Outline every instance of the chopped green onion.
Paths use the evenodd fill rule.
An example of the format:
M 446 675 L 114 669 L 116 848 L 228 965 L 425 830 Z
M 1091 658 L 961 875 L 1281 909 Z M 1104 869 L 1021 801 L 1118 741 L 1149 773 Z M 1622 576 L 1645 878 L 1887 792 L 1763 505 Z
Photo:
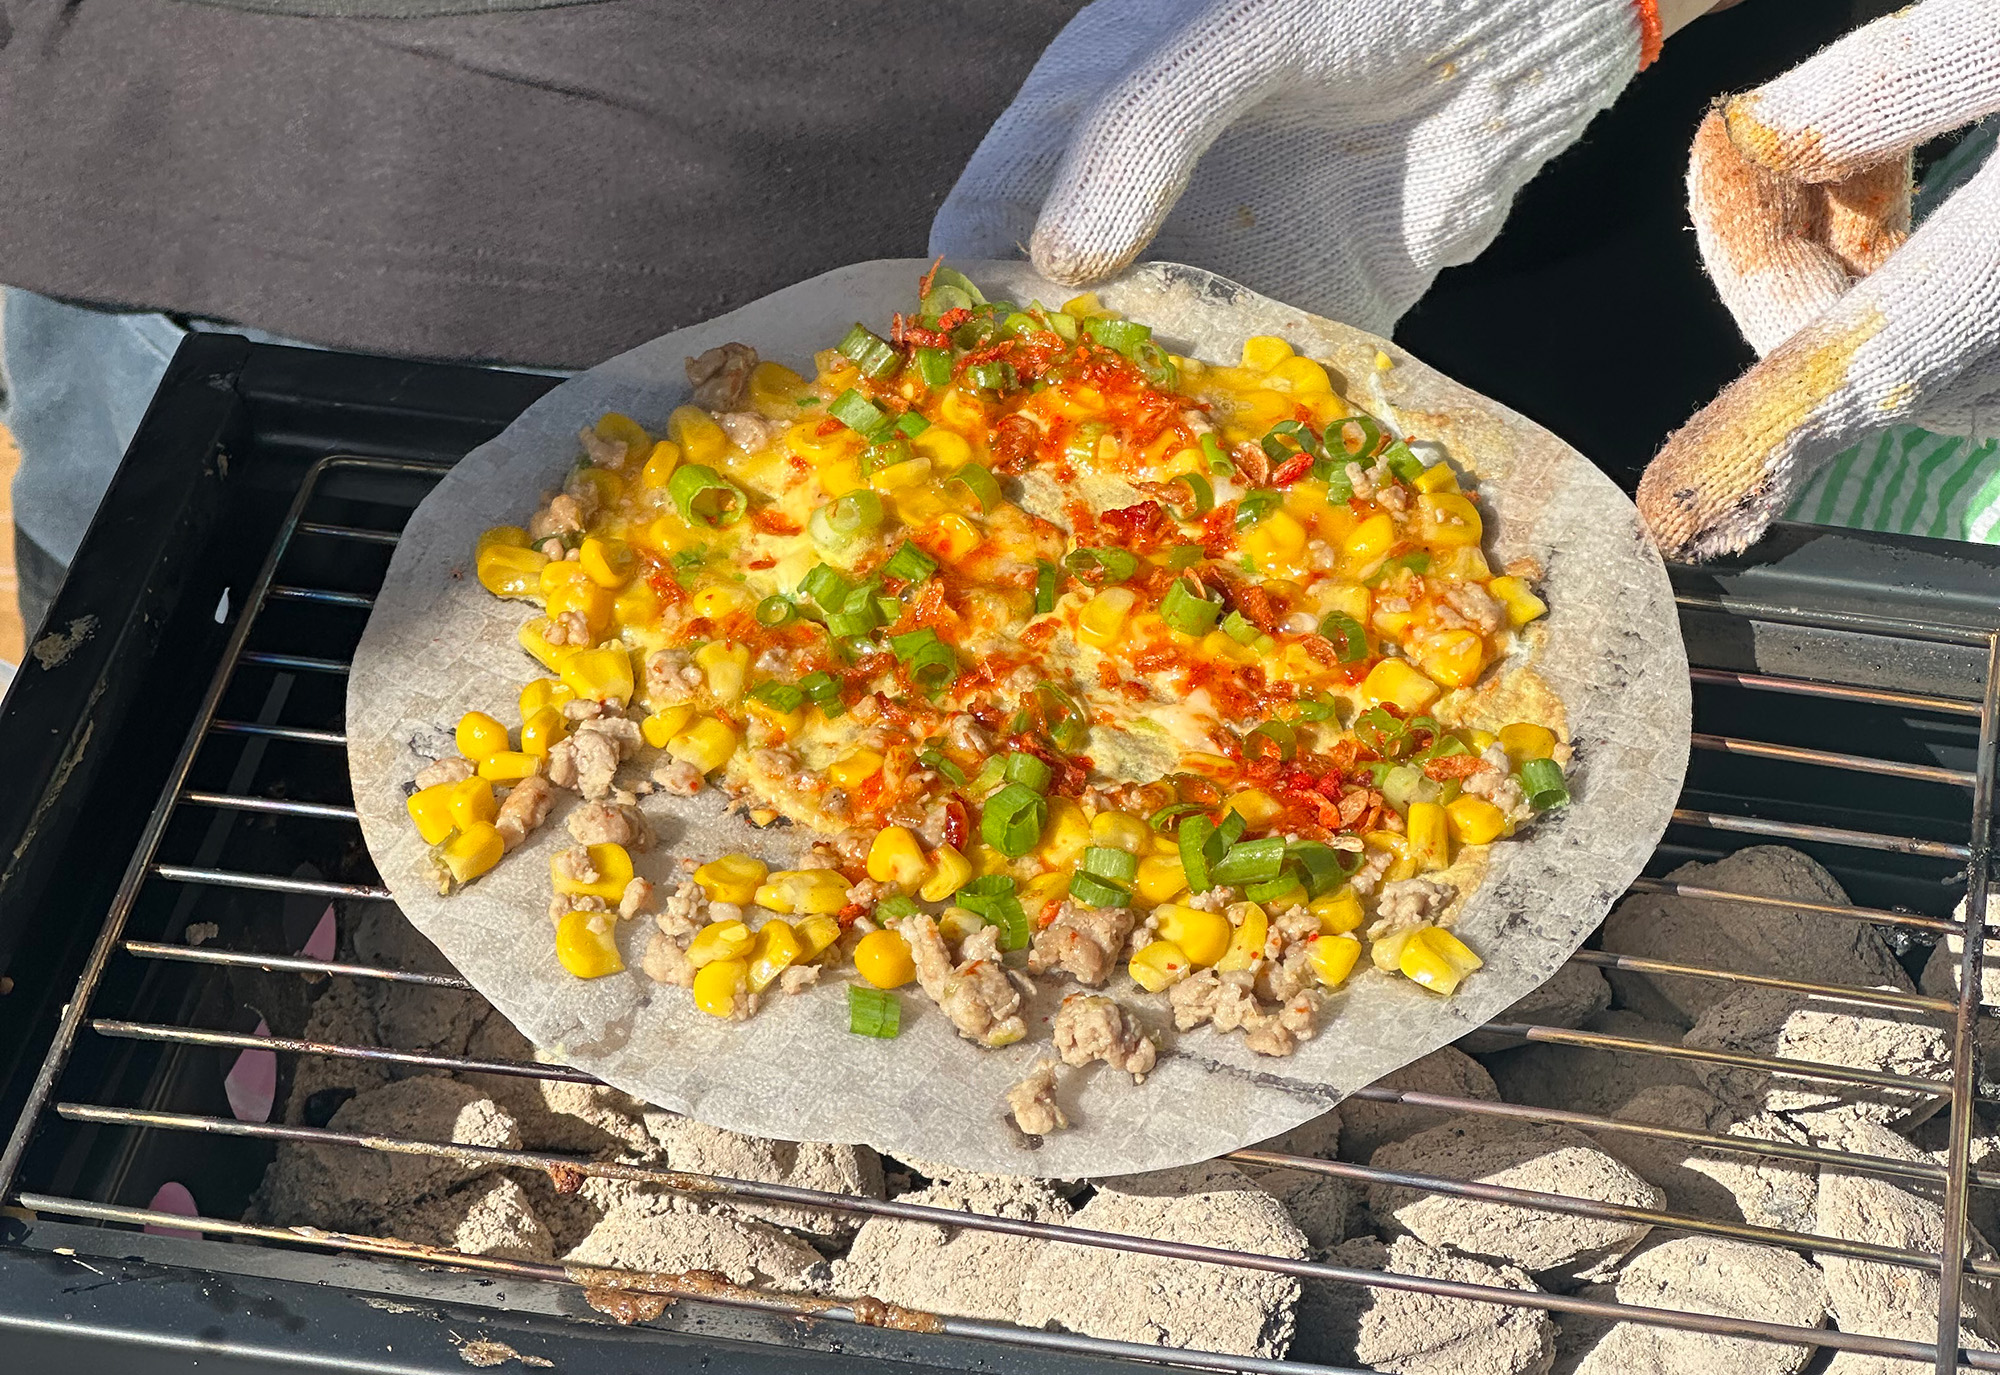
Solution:
M 1178 370 L 1165 348 L 1155 341 L 1149 339 L 1139 344 L 1130 356 L 1149 385 L 1162 392 L 1172 393 L 1178 389 Z
M 1080 862 L 1080 872 L 1123 885 L 1129 885 L 1137 876 L 1138 856 L 1120 848 L 1094 845 L 1086 848 Z
M 1237 611 L 1231 611 L 1221 622 L 1221 629 L 1239 644 L 1251 645 L 1263 632 L 1260 628 Z
M 1206 815 L 1196 814 L 1182 817 L 1177 834 L 1179 851 L 1190 894 L 1200 894 L 1212 887 L 1209 868 L 1210 844 L 1219 829 Z
M 1045 560 L 1038 560 L 1035 590 L 1034 612 L 1038 615 L 1053 613 L 1056 604 L 1060 574 L 1060 570 L 1053 564 Z
M 938 569 L 938 562 L 914 543 L 905 541 L 881 569 L 884 575 L 900 579 L 908 583 L 921 583 L 933 575 Z
M 1336 708 L 1333 703 L 1316 698 L 1301 698 L 1293 704 L 1291 711 L 1293 719 L 1305 722 L 1318 722 L 1332 719 L 1336 713 Z
M 1002 501 L 1002 494 L 999 483 L 989 468 L 976 463 L 966 463 L 944 479 L 947 485 L 954 482 L 963 483 L 978 501 L 982 511 L 990 511 Z
M 868 446 L 859 458 L 857 466 L 860 473 L 864 476 L 893 467 L 910 460 L 914 455 L 906 436 L 892 426 L 879 441 Z
M 913 354 L 917 373 L 929 390 L 940 390 L 950 385 L 952 373 L 951 353 L 948 348 L 920 347 Z
M 1170 503 L 1171 514 L 1180 521 L 1194 521 L 1207 514 L 1215 505 L 1213 487 L 1207 477 L 1199 473 L 1182 473 L 1175 476 L 1171 482 L 1186 485 L 1190 497 L 1185 505 Z
M 1470 754 L 1471 750 L 1464 740 L 1455 735 L 1440 732 L 1429 746 L 1422 750 L 1417 757 L 1424 760 L 1438 759 Z
M 1431 554 L 1424 551 L 1413 551 L 1385 559 L 1377 568 L 1363 579 L 1364 584 L 1371 587 L 1379 586 L 1398 570 L 1405 568 L 1420 575 L 1428 571 L 1432 562 Z
M 904 666 L 910 680 L 916 686 L 934 696 L 949 686 L 957 677 L 958 669 L 956 657 L 951 648 L 939 640 L 934 630 L 927 628 L 892 637 L 890 641 L 891 650 Z
M 1232 844 L 1221 860 L 1213 865 L 1210 876 L 1215 884 L 1231 886 L 1267 881 L 1276 877 L 1283 866 L 1285 842 L 1282 837 L 1273 836 Z
M 1026 854 L 1038 843 L 1047 818 L 1047 802 L 1041 794 L 1019 782 L 1008 782 L 985 801 L 981 825 L 982 839 L 1010 858 L 1018 858 Z
M 1274 754 L 1280 760 L 1289 761 L 1296 752 L 1297 734 L 1291 726 L 1279 721 L 1267 721 L 1250 730 L 1244 738 L 1245 753 L 1250 756 L 1261 757 L 1267 754 Z M 1271 743 L 1268 751 L 1260 742 L 1267 740 Z
M 942 288 L 952 288 L 966 296 L 971 306 L 986 305 L 986 299 L 977 286 L 960 271 L 946 266 L 938 266 L 931 275 L 931 289 L 933 293 Z
M 1234 473 L 1235 467 L 1233 462 L 1223 451 L 1215 435 L 1211 432 L 1202 434 L 1199 439 L 1199 445 L 1211 474 L 1225 477 Z
M 1026 948 L 1030 941 L 1030 929 L 1026 915 L 1018 898 L 1010 897 L 985 915 L 1001 930 L 996 942 L 1001 951 L 1010 951 Z
M 1028 944 L 1029 930 L 1024 911 L 1016 893 L 1015 879 L 1005 875 L 985 875 L 968 882 L 952 896 L 955 903 L 1001 927 L 998 942 L 1000 950 L 1023 949 Z
M 984 760 L 980 769 L 971 782 L 969 792 L 975 797 L 988 793 L 1000 784 L 1004 777 L 1004 758 L 1000 756 L 990 756 Z
M 1400 480 L 1410 481 L 1422 473 L 1425 465 L 1400 439 L 1389 444 L 1379 456 L 1378 462 L 1389 469 Z
M 1286 845 L 1286 864 L 1296 867 L 1310 898 L 1318 898 L 1338 888 L 1361 867 L 1362 856 L 1359 852 L 1338 850 L 1318 841 L 1295 841 Z
M 1271 489 L 1252 489 L 1240 499 L 1235 520 L 1235 528 L 1240 531 L 1248 529 L 1262 520 L 1279 505 L 1282 498 L 1280 493 Z
M 917 757 L 919 764 L 938 773 L 955 786 L 962 787 L 967 783 L 967 776 L 959 766 L 936 749 L 928 749 L 920 752 Z
M 1095 342 L 1129 357 L 1142 343 L 1150 339 L 1152 331 L 1149 326 L 1132 321 L 1107 317 L 1092 317 L 1083 321 L 1082 332 Z
M 1343 456 L 1331 457 L 1314 462 L 1313 476 L 1327 484 L 1328 490 L 1327 495 L 1329 502 L 1349 502 L 1353 496 L 1352 483 L 1346 472 L 1347 459 Z
M 1274 425 L 1260 441 L 1262 448 L 1273 462 L 1282 464 L 1301 452 L 1315 459 L 1325 458 L 1325 452 L 1318 437 L 1303 421 L 1287 420 Z
M 1054 777 L 1054 770 L 1044 761 L 1035 755 L 1024 753 L 1007 755 L 1003 777 L 1007 782 L 1023 784 L 1039 794 L 1046 794 Z
M 1221 612 L 1220 602 L 1190 590 L 1188 577 L 1179 577 L 1170 584 L 1158 607 L 1159 615 L 1172 629 L 1191 636 L 1203 636 L 1214 627 Z
M 1260 903 L 1271 902 L 1295 892 L 1302 894 L 1306 892 L 1299 878 L 1289 871 L 1281 871 L 1278 877 L 1264 882 L 1248 884 L 1243 891 L 1247 900 Z
M 946 285 L 934 287 L 931 292 L 923 297 L 920 303 L 921 318 L 935 324 L 939 317 L 955 309 L 970 309 L 979 304 L 971 294 L 955 286 Z
M 827 718 L 833 719 L 844 713 L 845 707 L 841 697 L 840 682 L 831 674 L 819 669 L 801 679 L 799 685 Z
M 1334 423 L 1329 428 L 1329 435 L 1337 435 L 1341 449 L 1351 456 L 1364 461 L 1364 467 L 1381 443 L 1382 435 L 1380 427 L 1372 417 L 1365 415 L 1355 415 Z M 1340 454 L 1329 446 L 1329 451 L 1337 460 Z
M 759 601 L 755 609 L 755 617 L 759 625 L 768 628 L 780 627 L 797 618 L 799 611 L 795 603 L 785 596 L 774 594 Z
M 1025 311 L 1015 311 L 1004 319 L 1001 324 L 1001 334 L 1010 337 L 1019 337 L 1023 335 L 1035 333 L 1052 333 L 1053 329 L 1047 322 Z
M 837 351 L 851 360 L 862 374 L 871 378 L 880 379 L 896 371 L 901 361 L 900 356 L 893 346 L 870 331 L 862 324 L 856 322 L 837 347 Z
M 1131 894 L 1128 889 L 1106 881 L 1089 873 L 1080 871 L 1072 875 L 1069 887 L 1069 895 L 1076 901 L 1088 906 L 1101 908 L 1121 907 L 1130 904 Z
M 748 498 L 744 491 L 706 465 L 684 464 L 674 470 L 668 482 L 669 494 L 683 518 L 691 523 L 719 529 L 735 524 L 747 514 Z
M 852 984 L 847 987 L 851 1033 L 879 1039 L 894 1039 L 900 1032 L 900 1001 L 894 992 Z
M 1043 681 L 1033 690 L 1034 703 L 1042 725 L 1055 745 L 1065 753 L 1075 753 L 1087 742 L 1090 727 L 1087 713 L 1072 695 L 1052 682 Z
M 1404 743 L 1407 729 L 1404 723 L 1391 715 L 1383 707 L 1375 706 L 1359 714 L 1353 723 L 1352 730 L 1363 747 L 1380 756 L 1388 757 L 1398 752 L 1398 747 Z
M 1176 802 L 1162 807 L 1149 817 L 1149 825 L 1153 830 L 1164 832 L 1174 828 L 1181 819 L 1197 813 L 1205 813 L 1208 809 L 1204 804 L 1193 802 Z
M 1537 811 L 1563 806 L 1570 801 L 1570 795 L 1560 766 L 1552 759 L 1543 758 L 1525 761 L 1519 771 L 1520 781 L 1528 802 Z
M 808 519 L 808 531 L 817 545 L 834 549 L 843 548 L 878 529 L 885 518 L 885 511 L 880 498 L 871 488 L 856 488 L 828 505 L 817 507 Z
M 1173 571 L 1183 571 L 1202 561 L 1206 556 L 1206 550 L 1200 545 L 1177 545 L 1168 550 L 1166 556 L 1166 566 Z
M 851 587 L 848 581 L 840 572 L 821 562 L 806 574 L 799 585 L 799 591 L 819 605 L 821 609 L 830 612 L 840 609 Z
M 872 440 L 878 437 L 890 427 L 890 418 L 884 411 L 853 388 L 841 392 L 828 406 L 829 415 L 863 436 Z
M 1080 323 L 1076 317 L 1062 312 L 1045 312 L 1049 327 L 1066 343 L 1075 343 L 1079 335 Z
M 907 438 L 914 438 L 929 428 L 930 422 L 920 414 L 914 411 L 908 411 L 897 417 L 894 428 Z
M 829 614 L 826 623 L 829 632 L 836 640 L 851 641 L 864 638 L 879 626 L 879 621 L 874 608 L 871 606 L 856 612 L 843 611 Z
M 799 688 L 790 684 L 767 680 L 751 690 L 748 696 L 769 706 L 779 713 L 788 713 L 798 710 L 806 699 L 806 694 Z
M 1079 548 L 1064 558 L 1065 567 L 1072 573 L 1095 586 L 1104 586 L 1126 582 L 1137 572 L 1141 563 L 1137 557 L 1125 549 L 1112 546 L 1096 548 Z
M 875 918 L 880 922 L 896 921 L 915 914 L 921 910 L 917 902 L 909 896 L 901 893 L 891 893 L 878 901 L 874 911 Z
M 1007 391 L 1017 385 L 1018 377 L 1011 363 L 995 360 L 972 365 L 964 370 L 964 379 L 971 387 L 995 391 Z
M 1368 657 L 1369 647 L 1365 628 L 1354 618 L 1345 613 L 1335 611 L 1324 617 L 1319 626 L 1319 633 L 1334 644 L 1341 663 L 1357 662 Z
M 1379 786 L 1385 802 L 1398 812 L 1406 815 L 1412 802 L 1436 802 L 1443 790 L 1437 782 L 1426 777 L 1420 768 L 1410 764 L 1401 764 L 1387 771 Z
M 1216 826 L 1216 836 L 1222 848 L 1226 849 L 1239 841 L 1247 829 L 1247 820 L 1239 812 L 1229 811 Z

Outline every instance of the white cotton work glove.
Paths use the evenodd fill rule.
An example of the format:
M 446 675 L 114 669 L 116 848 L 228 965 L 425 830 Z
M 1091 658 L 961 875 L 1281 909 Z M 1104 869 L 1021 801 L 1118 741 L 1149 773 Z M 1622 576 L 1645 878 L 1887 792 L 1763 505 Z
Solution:
M 1748 547 L 1821 465 L 1869 433 L 1900 423 L 1980 438 L 2000 433 L 2000 157 L 1994 157 L 1910 234 L 1910 151 L 1920 143 L 2000 109 L 2000 0 L 1925 0 L 1918 5 L 1864 27 L 1759 90 L 1722 101 L 1696 135 L 1689 176 L 1690 205 L 1701 251 L 1719 292 L 1762 359 L 1670 438 L 1642 477 L 1637 502 L 1663 552 L 1670 558 L 1699 559 Z
M 1060 33 L 973 157 L 933 223 L 930 251 L 950 257 L 1013 257 L 1027 247 L 1038 271 L 1079 286 L 1114 274 L 1144 253 L 1211 269 L 1288 303 L 1385 335 L 1444 267 L 1470 260 L 1494 239 L 1516 193 L 1548 159 L 1570 144 L 1657 51 L 1662 33 L 1656 0 L 1095 0 Z M 1689 0 L 1668 0 L 1670 16 L 1689 10 Z

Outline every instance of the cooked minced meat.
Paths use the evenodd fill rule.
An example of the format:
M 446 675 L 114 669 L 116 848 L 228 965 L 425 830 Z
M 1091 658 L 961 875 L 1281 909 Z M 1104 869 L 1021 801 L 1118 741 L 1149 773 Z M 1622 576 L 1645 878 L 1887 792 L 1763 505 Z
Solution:
M 1027 964 L 1032 973 L 1040 974 L 1059 967 L 1087 986 L 1101 986 L 1117 963 L 1137 917 L 1128 908 L 1096 908 L 1064 900 L 1051 923 L 1035 935 Z
M 418 772 L 414 781 L 415 787 L 420 790 L 433 786 L 459 782 L 474 776 L 476 768 L 472 761 L 459 756 L 447 756 L 436 761 Z
M 518 782 L 500 805 L 494 823 L 502 838 L 504 850 L 510 851 L 520 846 L 530 834 L 545 821 L 553 801 L 554 791 L 550 781 L 541 775 L 533 775 Z
M 1005 1100 L 1019 1129 L 1028 1135 L 1043 1135 L 1068 1127 L 1069 1121 L 1055 1098 L 1057 1079 L 1056 1062 L 1050 1059 L 1038 1059 L 1025 1077 L 1007 1090 Z
M 712 411 L 732 411 L 742 404 L 751 375 L 759 363 L 759 357 L 754 347 L 738 342 L 729 342 L 708 350 L 698 356 L 685 359 L 685 372 L 694 390 L 691 399 L 694 405 Z
M 906 918 L 898 927 L 911 947 L 917 980 L 924 992 L 934 1000 L 961 1035 L 991 1048 L 1011 1044 L 1024 1038 L 1027 1029 L 1020 1013 L 1023 999 L 999 963 L 975 958 L 954 966 L 949 952 L 930 915 L 919 913 Z
M 1077 994 L 1065 999 L 1053 1022 L 1053 1043 L 1065 1064 L 1079 1068 L 1100 1059 L 1113 1068 L 1131 1073 L 1137 1083 L 1154 1067 L 1158 1049 L 1118 1003 L 1106 996 Z
M 650 846 L 652 838 L 651 828 L 645 817 L 635 805 L 599 800 L 583 803 L 570 814 L 567 823 L 568 832 L 580 845 L 615 844 L 633 850 L 644 850 Z

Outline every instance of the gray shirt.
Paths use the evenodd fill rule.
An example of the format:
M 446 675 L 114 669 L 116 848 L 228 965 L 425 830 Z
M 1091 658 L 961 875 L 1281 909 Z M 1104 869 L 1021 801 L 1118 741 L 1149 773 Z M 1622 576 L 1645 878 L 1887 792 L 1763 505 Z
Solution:
M 847 261 L 923 253 L 930 219 L 971 151 L 1080 0 L 1012 0 L 982 7 L 948 0 L 623 0 L 411 18 L 349 17 L 371 7 L 353 0 L 239 0 L 229 7 L 170 0 L 43 0 L 0 10 L 0 281 L 68 299 L 233 320 L 324 345 L 413 356 L 576 368 Z

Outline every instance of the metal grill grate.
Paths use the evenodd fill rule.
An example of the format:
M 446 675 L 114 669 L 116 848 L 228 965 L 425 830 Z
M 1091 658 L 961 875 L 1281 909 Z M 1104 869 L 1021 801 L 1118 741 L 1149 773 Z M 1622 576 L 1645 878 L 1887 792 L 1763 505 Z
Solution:
M 113 1132 L 314 1143 L 649 1183 L 696 1193 L 918 1221 L 1611 1320 L 1989 1370 L 2000 1370 L 2000 1353 L 1956 1350 L 1962 1281 L 2000 1275 L 2000 1262 L 1967 1256 L 1968 1189 L 2000 1189 L 2000 1174 L 1968 1167 L 1976 1103 L 1975 1057 L 1981 941 L 1966 940 L 1957 1000 L 1653 960 L 1586 949 L 1573 958 L 1594 967 L 1757 986 L 1950 1019 L 1953 1069 L 1950 1082 L 1513 1022 L 1489 1024 L 1488 1034 L 1610 1055 L 1667 1057 L 1759 1070 L 1844 1091 L 1891 1089 L 1949 1099 L 1950 1147 L 1946 1165 L 1629 1122 L 1583 1112 L 1381 1088 L 1362 1089 L 1361 1100 L 1647 1138 L 1747 1158 L 1792 1161 L 1942 1190 L 1946 1219 L 1943 1248 L 1934 1253 L 1355 1164 L 1246 1149 L 1230 1159 L 1472 1199 L 1935 1272 L 1941 1277 L 1940 1344 L 1428 1279 L 802 1189 L 547 1154 L 395 1139 L 105 1102 L 107 1086 L 69 1067 L 83 1043 L 246 1049 L 588 1083 L 589 1075 L 543 1064 L 480 1060 L 383 1045 L 326 1044 L 206 1026 L 192 997 L 168 1020 L 118 1016 L 112 982 L 193 965 L 214 974 L 239 968 L 467 990 L 455 976 L 242 949 L 128 937 L 129 920 L 145 894 L 188 895 L 204 891 L 384 902 L 390 894 L 375 884 L 233 866 L 220 858 L 231 819 L 338 826 L 359 847 L 351 805 L 290 797 L 285 769 L 262 770 L 264 749 L 314 751 L 344 780 L 337 680 L 348 666 L 329 646 L 352 647 L 374 587 L 317 586 L 294 567 L 359 561 L 348 554 L 395 545 L 396 530 L 315 516 L 343 475 L 434 480 L 445 464 L 341 455 L 318 463 L 297 494 L 119 890 L 0 1163 L 0 1197 L 41 1213 L 113 1224 L 197 1230 L 214 1237 L 418 1260 L 549 1283 L 623 1287 L 838 1322 L 882 1322 L 877 1308 L 656 1276 L 462 1255 L 383 1238 L 197 1218 L 84 1197 L 85 1189 L 36 1188 L 23 1167 L 32 1142 L 61 1123 Z M 1683 614 L 1851 634 L 1889 656 L 1915 644 L 1984 652 L 1983 701 L 1708 667 L 1694 669 L 1698 706 L 1738 729 L 1797 698 L 1834 710 L 1891 713 L 1914 725 L 1903 741 L 1920 754 L 1933 728 L 1966 744 L 1972 769 L 1710 732 L 1695 734 L 1695 779 L 1662 849 L 1662 865 L 1731 848 L 1718 837 L 1786 841 L 1875 874 L 1874 892 L 1937 894 L 1955 873 L 1969 885 L 1966 922 L 1883 905 L 1846 907 L 1736 893 L 1648 877 L 1632 891 L 1809 912 L 1821 920 L 1877 925 L 1895 942 L 1927 942 L 1984 926 L 2000 679 L 2000 634 L 1853 614 L 1826 614 L 1684 594 Z M 1154 1348 L 983 1321 L 915 1319 L 916 1328 L 1074 1354 L 1139 1357 L 1238 1371 L 1304 1371 L 1299 1363 Z M 1882 787 L 1944 790 L 1945 807 L 1904 812 L 1901 792 L 1881 799 L 1882 830 L 1835 823 L 1811 807 L 1828 776 L 1886 780 Z M 1708 762 L 1781 771 L 1773 783 L 1704 791 L 1699 784 Z M 193 786 L 204 750 L 243 750 L 227 787 Z M 306 723 L 285 718 L 292 687 L 328 683 Z M 286 636 L 264 636 L 274 618 L 288 618 Z M 1955 815 L 1955 825 L 1913 824 Z

